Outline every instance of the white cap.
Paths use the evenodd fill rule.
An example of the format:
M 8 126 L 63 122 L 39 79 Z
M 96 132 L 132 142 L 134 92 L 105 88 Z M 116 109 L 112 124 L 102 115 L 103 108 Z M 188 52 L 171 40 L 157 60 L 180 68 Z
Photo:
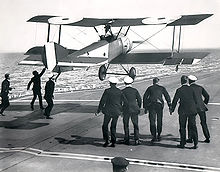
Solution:
M 114 77 L 110 77 L 109 80 L 110 83 L 117 84 L 119 82 L 118 78 Z
M 133 80 L 131 77 L 127 76 L 124 78 L 124 82 L 128 84 L 130 84 L 134 81 Z
M 196 81 L 197 79 L 197 77 L 193 75 L 189 75 L 188 78 L 189 80 Z

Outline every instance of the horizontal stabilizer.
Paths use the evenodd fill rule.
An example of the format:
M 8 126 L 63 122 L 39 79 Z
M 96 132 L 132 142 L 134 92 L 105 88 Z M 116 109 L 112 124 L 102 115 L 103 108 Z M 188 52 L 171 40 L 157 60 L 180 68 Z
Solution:
M 19 65 L 31 65 L 34 66 L 32 65 L 39 66 L 43 66 L 42 57 L 41 55 L 31 55 L 29 56 L 20 62 L 19 61 Z

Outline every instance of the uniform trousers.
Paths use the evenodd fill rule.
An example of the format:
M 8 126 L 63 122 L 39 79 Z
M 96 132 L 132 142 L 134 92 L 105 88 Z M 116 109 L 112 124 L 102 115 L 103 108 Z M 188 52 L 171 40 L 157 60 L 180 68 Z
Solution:
M 50 113 L 54 105 L 53 102 L 53 98 L 52 97 L 50 98 L 45 98 L 46 101 L 48 105 L 47 106 L 45 109 L 45 114 L 46 116 L 50 116 Z
M 204 111 L 200 111 L 202 112 L 198 112 L 200 119 L 200 123 L 202 127 L 203 133 L 206 139 L 209 139 L 210 137 L 210 136 L 206 120 L 206 112 Z M 188 138 L 191 139 L 192 139 L 191 133 L 188 125 Z
M 115 116 L 107 115 L 105 113 L 104 117 L 103 126 L 102 124 L 103 139 L 106 141 L 104 142 L 108 142 L 109 138 L 109 133 L 108 126 L 111 120 L 111 125 L 110 129 L 111 135 L 111 143 L 115 144 L 116 142 L 116 127 L 118 119 L 118 117 L 116 114 Z
M 42 97 L 41 90 L 33 90 L 33 98 L 31 102 L 32 107 L 33 106 L 35 101 L 38 95 L 39 101 L 40 108 L 43 108 L 42 99 Z
M 186 144 L 186 126 L 187 120 L 188 118 L 188 123 L 190 132 L 195 146 L 198 144 L 198 134 L 196 124 L 196 114 L 189 114 L 191 115 L 183 114 L 179 114 L 179 123 L 180 127 L 179 131 L 180 133 L 180 145 L 182 145 L 182 146 Z
M 159 137 L 162 131 L 162 124 L 163 112 L 163 108 L 161 104 L 159 103 L 152 103 L 149 108 L 149 113 L 150 129 L 151 135 L 154 137 L 152 138 L 156 138 L 156 134 L 158 133 Z M 157 123 L 156 125 L 156 121 L 157 119 Z
M 0 106 L 1 110 L 0 113 L 3 113 L 6 108 L 10 105 L 8 96 L 2 96 L 2 104 Z
M 134 138 L 135 140 L 139 140 L 139 134 L 138 119 L 138 114 L 124 114 L 123 117 L 124 130 L 125 134 L 124 141 L 127 142 L 129 141 L 129 120 L 131 117 L 132 124 L 133 122 L 134 130 Z

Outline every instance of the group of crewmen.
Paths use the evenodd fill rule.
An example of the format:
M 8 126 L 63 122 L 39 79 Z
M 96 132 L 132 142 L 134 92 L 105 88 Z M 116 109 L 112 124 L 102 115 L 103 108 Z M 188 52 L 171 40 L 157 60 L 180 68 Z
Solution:
M 199 114 L 202 128 L 205 138 L 204 142 L 209 143 L 210 141 L 210 136 L 206 120 L 207 105 L 209 101 L 209 95 L 203 87 L 195 83 L 197 79 L 196 76 L 191 75 L 187 76 L 183 75 L 181 78 L 181 87 L 177 89 L 172 101 L 165 87 L 159 85 L 159 78 L 153 78 L 153 85 L 149 86 L 146 90 L 143 97 L 143 106 L 145 110 L 145 114 L 149 112 L 150 132 L 152 136 L 151 142 L 161 141 L 164 102 L 163 97 L 165 97 L 171 116 L 174 111 L 178 101 L 179 103 L 178 113 L 179 115 L 179 121 L 180 143 L 176 146 L 179 148 L 185 148 L 186 143 L 194 143 L 193 149 L 198 149 L 198 136 L 196 124 L 196 115 Z M 124 144 L 128 145 L 130 144 L 129 125 L 129 118 L 132 122 L 134 127 L 134 134 L 135 146 L 140 144 L 139 134 L 138 117 L 140 113 L 140 109 L 142 105 L 142 99 L 137 89 L 131 86 L 134 81 L 131 77 L 127 76 L 123 79 L 126 86 L 122 91 L 116 86 L 119 81 L 116 77 L 109 77 L 110 88 L 106 89 L 105 90 L 102 96 L 97 110 L 97 114 L 101 112 L 104 114 L 104 118 L 102 128 L 104 142 L 103 147 L 115 147 L 116 141 L 116 127 L 119 116 L 123 116 L 124 132 Z M 41 86 L 41 76 L 45 73 L 46 67 L 40 73 L 33 71 L 33 76 L 29 82 L 27 88 L 28 91 L 33 82 L 33 98 L 30 104 L 33 111 L 34 109 L 34 103 L 38 95 L 39 101 L 40 109 L 44 109 L 42 101 Z M 44 99 L 45 99 L 48 105 L 45 109 L 44 114 L 47 119 L 51 119 L 50 114 L 53 107 L 54 89 L 55 85 L 54 80 L 55 80 L 54 75 L 48 78 L 50 79 L 46 82 Z M 0 115 L 5 116 L 3 112 L 10 104 L 8 95 L 12 88 L 9 81 L 10 77 L 8 73 L 5 74 L 5 79 L 2 83 L 1 90 L 1 95 Z M 109 143 L 109 131 L 108 126 L 111 120 L 110 134 L 111 132 L 111 139 Z M 186 139 L 186 126 L 188 120 L 188 139 Z
M 204 142 L 209 143 L 210 141 L 210 136 L 206 120 L 207 105 L 209 101 L 209 95 L 203 87 L 195 83 L 197 79 L 196 76 L 190 75 L 189 76 L 183 75 L 181 78 L 181 87 L 176 90 L 174 97 L 172 101 L 165 87 L 159 85 L 159 78 L 153 78 L 153 85 L 149 86 L 146 90 L 143 97 L 143 106 L 145 110 L 145 114 L 149 112 L 150 132 L 152 136 L 151 142 L 153 143 L 161 140 L 162 125 L 164 101 L 163 98 L 164 96 L 169 108 L 170 116 L 174 111 L 178 101 L 179 103 L 178 111 L 179 117 L 180 144 L 177 145 L 178 148 L 185 148 L 186 143 L 194 143 L 193 149 L 198 149 L 198 136 L 196 124 L 196 115 L 199 114 L 202 128 L 205 138 Z M 122 91 L 117 87 L 118 79 L 115 77 L 109 77 L 110 88 L 106 89 L 105 90 L 102 96 L 97 110 L 97 114 L 101 112 L 104 114 L 104 118 L 102 128 L 104 142 L 103 147 L 115 147 L 116 141 L 116 127 L 119 116 L 123 116 L 124 132 L 124 144 L 128 145 L 130 144 L 129 129 L 129 119 L 131 118 L 134 128 L 134 142 L 136 146 L 140 144 L 139 134 L 138 117 L 140 113 L 140 109 L 142 105 L 142 99 L 137 89 L 132 87 L 133 79 L 127 75 L 124 79 L 125 87 Z M 110 128 L 111 138 L 109 142 L 109 133 L 108 126 L 111 120 L 111 126 Z M 186 139 L 186 126 L 188 120 L 188 139 Z
M 52 117 L 50 117 L 50 113 L 54 105 L 53 101 L 54 95 L 53 96 L 55 85 L 54 79 L 55 81 L 54 75 L 50 77 L 49 76 L 49 80 L 46 82 L 45 89 L 45 93 L 44 98 L 48 104 L 46 108 L 43 107 L 42 99 L 41 86 L 41 76 L 45 73 L 46 69 L 44 67 L 40 74 L 36 71 L 34 71 L 32 72 L 33 76 L 29 82 L 27 86 L 27 90 L 29 90 L 32 83 L 33 83 L 33 89 L 32 87 L 33 93 L 33 98 L 30 104 L 31 106 L 31 110 L 34 110 L 34 104 L 37 97 L 38 97 L 39 101 L 40 109 L 43 110 L 44 110 L 44 114 L 46 119 L 52 119 Z M 0 114 L 2 116 L 6 116 L 3 113 L 8 106 L 9 108 L 10 103 L 9 102 L 9 95 L 8 97 L 9 91 L 10 91 L 14 88 L 10 87 L 10 74 L 8 73 L 5 74 L 5 79 L 2 83 L 1 88 L 1 100 L 0 109 L 1 107 Z

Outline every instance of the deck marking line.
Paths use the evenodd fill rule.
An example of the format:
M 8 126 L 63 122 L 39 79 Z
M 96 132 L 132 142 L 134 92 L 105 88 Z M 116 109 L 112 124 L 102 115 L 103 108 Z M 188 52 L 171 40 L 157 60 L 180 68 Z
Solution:
M 212 102 L 214 103 L 208 103 L 208 105 L 215 105 L 219 106 L 220 104 L 220 103 Z
M 74 159 L 83 160 L 87 160 L 103 162 L 111 162 L 111 159 L 115 157 L 100 156 L 96 155 L 78 154 L 73 153 L 53 152 L 44 151 L 39 149 L 31 148 L 17 147 L 19 148 L 0 148 L 0 152 L 21 152 L 25 153 L 30 154 L 41 157 L 61 158 Z M 180 169 L 190 171 L 220 171 L 220 168 L 215 167 L 203 166 L 188 164 L 175 163 L 165 162 L 156 161 L 144 160 L 128 158 L 125 159 L 129 160 L 130 164 L 137 165 L 155 167 L 159 168 L 176 169 Z
M 78 99 L 80 100 L 73 99 L 71 100 L 72 99 L 68 100 L 62 99 L 58 99 L 56 100 L 52 100 L 55 102 L 98 102 L 101 100 L 87 100 L 81 99 L 83 100 Z M 10 102 L 21 102 L 19 103 L 27 102 L 31 102 L 31 100 L 13 100 Z M 35 102 L 39 102 L 37 99 Z

